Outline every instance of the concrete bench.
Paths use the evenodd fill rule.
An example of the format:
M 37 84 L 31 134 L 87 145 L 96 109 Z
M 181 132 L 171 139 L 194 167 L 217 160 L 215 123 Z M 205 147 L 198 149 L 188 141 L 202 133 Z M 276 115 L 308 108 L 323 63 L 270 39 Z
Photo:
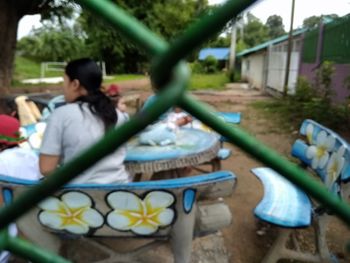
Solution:
M 89 184 L 75 185 L 67 185 L 45 200 L 16 222 L 20 231 L 27 238 L 38 245 L 57 253 L 69 239 L 75 239 L 81 242 L 86 242 L 91 246 L 104 252 L 107 256 L 94 262 L 139 262 L 142 253 L 150 250 L 170 239 L 175 262 L 180 263 L 189 263 L 191 259 L 192 241 L 194 237 L 213 233 L 226 226 L 231 225 L 232 216 L 228 206 L 220 198 L 231 194 L 236 182 L 235 175 L 227 171 L 221 171 L 216 173 L 168 180 L 137 182 L 126 184 L 96 185 Z M 29 187 L 39 182 L 18 179 L 0 175 L 0 183 L 2 187 L 3 194 L 11 192 L 14 198 Z M 118 238 L 125 240 L 125 244 L 129 243 L 130 238 L 147 238 L 155 241 L 137 247 L 124 253 L 117 252 L 108 246 L 108 240 Z
M 307 194 L 275 171 L 266 167 L 252 169 L 252 172 L 262 181 L 264 188 L 264 196 L 254 211 L 256 217 L 266 222 L 280 227 L 279 235 L 262 262 L 265 263 L 271 263 L 276 262 L 280 259 L 292 259 L 305 262 L 338 262 L 335 256 L 329 251 L 326 239 L 326 235 L 328 216 L 327 210 L 317 203 L 309 198 Z M 307 168 L 325 184 L 329 191 L 337 195 L 341 195 L 341 189 L 350 178 L 349 146 L 338 134 L 316 122 L 311 120 L 305 120 L 302 124 L 300 130 L 300 134 L 305 136 L 305 140 L 298 139 L 293 145 L 291 155 L 301 160 L 301 165 Z M 316 249 L 315 253 L 302 251 L 295 235 L 295 229 L 304 228 L 314 226 L 316 241 L 315 245 Z M 292 247 L 288 246 L 290 240 L 292 243 Z

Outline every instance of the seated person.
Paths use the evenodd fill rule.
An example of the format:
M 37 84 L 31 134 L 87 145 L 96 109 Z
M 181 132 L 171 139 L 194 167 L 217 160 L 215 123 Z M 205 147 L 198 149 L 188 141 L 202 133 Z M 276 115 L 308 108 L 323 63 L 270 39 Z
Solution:
M 44 135 L 41 147 L 39 160 L 40 170 L 43 175 L 50 175 L 59 165 L 70 161 L 76 157 L 83 151 L 90 147 L 101 139 L 109 129 L 114 128 L 122 124 L 124 120 L 119 110 L 117 110 L 108 97 L 100 90 L 102 81 L 102 73 L 100 67 L 92 60 L 88 58 L 83 58 L 69 62 L 65 69 L 63 88 L 64 97 L 67 104 L 55 109 L 50 116 L 47 125 Z M 95 183 L 99 184 L 120 183 L 125 183 L 130 182 L 132 178 L 126 170 L 123 164 L 126 155 L 126 151 L 125 147 L 121 147 L 88 169 L 72 181 L 74 183 Z
M 21 142 L 26 140 L 19 135 L 20 123 L 16 118 L 2 114 L 0 116 L 0 175 L 4 175 L 23 179 L 36 180 L 40 179 L 42 177 L 39 171 L 38 158 L 36 154 L 32 151 L 18 147 Z M 0 262 L 4 263 L 8 262 L 11 253 L 4 251 L 0 253 Z M 9 227 L 9 234 L 12 236 L 16 236 L 18 231 L 15 224 L 11 224 Z
M 19 96 L 15 98 L 15 101 L 17 105 L 19 119 L 22 126 L 24 126 L 36 123 L 41 119 L 41 114 L 38 108 L 34 102 L 29 100 L 27 96 Z
M 115 106 L 121 113 L 123 117 L 125 120 L 129 120 L 129 115 L 127 112 L 127 108 L 124 97 L 123 97 L 121 93 L 121 89 L 118 85 L 114 84 L 110 84 L 105 92 L 106 94 L 111 100 Z
M 15 99 L 9 98 L 0 98 L 0 114 L 3 114 L 14 117 L 18 119 L 19 119 L 17 106 L 14 100 Z
M 24 179 L 36 180 L 41 178 L 41 175 L 39 171 L 38 158 L 36 154 L 33 151 L 19 147 L 19 144 L 27 140 L 19 135 L 20 124 L 18 120 L 12 117 L 5 115 L 0 115 L 0 174 Z

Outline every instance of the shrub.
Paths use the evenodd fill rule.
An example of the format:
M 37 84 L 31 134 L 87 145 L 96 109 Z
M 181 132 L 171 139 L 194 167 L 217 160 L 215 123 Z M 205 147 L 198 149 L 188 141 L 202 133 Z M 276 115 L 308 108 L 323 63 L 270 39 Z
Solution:
M 218 69 L 218 60 L 213 56 L 207 56 L 203 62 L 203 66 L 205 74 L 206 73 L 215 73 Z
M 332 78 L 332 76 L 335 70 L 334 63 L 329 61 L 324 61 L 318 70 L 317 69 L 315 83 L 319 96 L 330 103 L 331 99 L 331 95 L 332 96 L 334 92 L 331 86 Z
M 189 65 L 191 69 L 192 73 L 199 74 L 204 73 L 204 71 L 203 67 L 201 63 L 197 61 L 194 62 L 189 64 Z
M 307 78 L 302 76 L 298 78 L 296 86 L 296 91 L 294 96 L 293 97 L 295 101 L 302 102 L 306 102 L 311 101 L 312 98 L 315 97 L 316 94 L 314 89 L 307 79 Z

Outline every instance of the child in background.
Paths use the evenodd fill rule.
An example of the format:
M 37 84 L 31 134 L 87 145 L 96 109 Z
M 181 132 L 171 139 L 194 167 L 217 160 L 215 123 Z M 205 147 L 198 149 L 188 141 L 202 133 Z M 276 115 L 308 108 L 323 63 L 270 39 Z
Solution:
M 3 175 L 19 178 L 33 180 L 41 179 L 41 175 L 39 171 L 38 161 L 38 157 L 32 150 L 20 148 L 19 144 L 27 140 L 24 138 L 20 137 L 20 125 L 19 121 L 15 118 L 10 116 L 4 115 L 0 115 L 0 174 Z
M 14 100 L 15 99 L 7 98 L 0 98 L 0 114 L 4 114 L 15 118 L 19 119 L 17 106 Z
M 129 115 L 127 112 L 127 107 L 125 102 L 125 98 L 123 97 L 121 93 L 121 89 L 118 85 L 114 84 L 110 84 L 112 85 L 109 85 L 106 91 L 107 96 L 109 97 L 115 106 L 122 114 L 125 119 L 125 120 L 129 120 Z

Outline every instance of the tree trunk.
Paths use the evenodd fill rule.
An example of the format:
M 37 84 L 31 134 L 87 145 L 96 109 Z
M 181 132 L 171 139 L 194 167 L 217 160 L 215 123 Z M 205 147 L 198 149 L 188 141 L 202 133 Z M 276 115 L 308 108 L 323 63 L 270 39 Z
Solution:
M 18 14 L 18 9 L 14 3 L 16 1 L 0 1 L 0 58 L 0 96 L 10 93 L 9 87 L 10 88 L 12 77 L 13 64 L 15 52 L 18 23 L 20 18 Z

